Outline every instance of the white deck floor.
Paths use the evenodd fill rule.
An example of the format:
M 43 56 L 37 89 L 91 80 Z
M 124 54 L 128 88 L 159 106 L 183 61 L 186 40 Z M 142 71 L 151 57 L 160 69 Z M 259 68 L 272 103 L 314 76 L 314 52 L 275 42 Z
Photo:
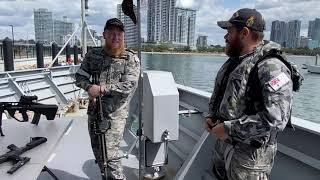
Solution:
M 87 120 L 86 115 L 82 117 L 67 117 L 74 119 L 73 123 L 68 131 L 67 131 L 54 152 L 48 161 L 47 166 L 59 179 L 64 180 L 79 180 L 96 179 L 100 179 L 100 172 L 98 167 L 95 163 L 94 156 L 91 148 L 89 134 L 88 136 Z M 123 166 L 128 180 L 133 180 L 138 179 L 138 161 L 135 155 L 130 155 L 128 159 L 122 159 Z M 42 172 L 38 179 L 39 180 L 47 180 L 51 178 L 47 172 Z M 121 151 L 125 152 L 129 149 L 129 145 L 124 141 L 122 141 L 121 146 Z

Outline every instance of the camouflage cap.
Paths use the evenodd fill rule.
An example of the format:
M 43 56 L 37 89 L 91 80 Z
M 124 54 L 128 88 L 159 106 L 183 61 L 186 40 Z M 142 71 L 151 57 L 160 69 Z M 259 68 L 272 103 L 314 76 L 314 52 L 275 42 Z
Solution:
M 111 27 L 115 26 L 118 27 L 123 31 L 124 31 L 124 26 L 122 22 L 117 18 L 113 18 L 108 20 L 107 21 L 105 25 L 104 30 L 105 31 Z
M 224 29 L 226 29 L 232 26 L 243 27 L 247 27 L 247 28 L 261 32 L 263 32 L 265 29 L 265 22 L 260 13 L 256 10 L 255 9 L 243 8 L 234 13 L 232 17 L 227 21 L 219 21 L 217 22 L 218 26 Z

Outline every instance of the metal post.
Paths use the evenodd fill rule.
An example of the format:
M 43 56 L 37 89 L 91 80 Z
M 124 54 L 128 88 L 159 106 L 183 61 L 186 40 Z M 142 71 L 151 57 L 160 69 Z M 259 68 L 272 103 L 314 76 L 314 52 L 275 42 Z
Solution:
M 8 25 L 11 26 L 12 34 L 12 44 L 13 50 L 12 48 L 13 51 L 13 55 L 15 59 L 14 46 L 14 36 L 13 25 Z
M 141 29 L 140 10 L 140 6 L 141 8 L 140 0 L 137 0 L 137 16 L 138 34 L 138 57 L 140 60 L 140 72 L 139 81 L 140 86 L 139 97 L 140 102 L 139 105 L 139 129 L 137 133 L 139 137 L 139 180 L 143 179 L 142 178 L 142 164 L 143 160 L 142 158 L 143 146 L 142 141 L 143 143 L 142 134 L 142 110 L 143 106 L 142 101 L 143 90 L 142 77 L 141 56 Z
M 69 62 L 71 59 L 71 55 L 70 57 L 71 52 L 70 54 L 71 49 L 70 51 L 70 46 L 68 43 L 65 50 L 66 56 L 66 63 L 70 63 Z
M 141 20 L 140 11 L 141 5 L 140 0 L 137 0 L 137 20 L 138 24 L 137 22 L 138 28 L 138 57 L 140 60 L 140 68 L 141 66 Z
M 0 59 L 3 60 L 3 45 L 0 45 L 0 55 L 1 53 Z
M 4 64 L 4 70 L 7 71 L 13 71 L 14 69 L 14 63 L 13 59 L 14 61 L 13 54 L 13 45 L 12 41 L 8 38 L 5 38 L 3 41 L 3 48 Z
M 82 52 L 82 57 L 84 57 L 87 52 L 86 37 L 86 31 L 85 16 L 85 0 L 81 0 L 81 23 L 82 27 L 81 36 Z
M 58 45 L 55 43 L 53 43 L 52 46 L 52 60 L 53 58 L 53 61 L 57 55 L 58 49 Z M 58 66 L 58 58 L 56 58 L 57 59 L 53 62 L 53 66 Z
M 43 44 L 39 42 L 36 43 L 36 47 L 37 63 L 37 68 L 44 68 L 44 59 L 43 48 Z
M 26 55 L 27 53 L 27 58 L 28 60 L 28 55 L 29 45 L 28 32 L 27 35 L 27 45 L 26 50 L 27 48 Z
M 316 58 L 315 64 L 317 67 L 318 63 L 319 53 L 318 55 L 317 53 Z
M 18 45 L 17 48 L 18 46 L 19 58 L 19 59 L 23 58 L 21 56 L 21 46 Z
M 73 49 L 74 53 L 74 64 L 77 65 L 78 63 L 78 49 L 77 45 L 74 45 Z

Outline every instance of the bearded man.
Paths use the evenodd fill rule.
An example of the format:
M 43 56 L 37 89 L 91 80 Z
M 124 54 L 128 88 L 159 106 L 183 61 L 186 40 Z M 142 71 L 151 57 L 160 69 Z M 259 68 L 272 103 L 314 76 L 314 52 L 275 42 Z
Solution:
M 133 51 L 124 48 L 124 25 L 118 18 L 112 18 L 107 21 L 104 28 L 103 36 L 105 40 L 105 46 L 93 49 L 88 52 L 75 76 L 77 86 L 87 91 L 90 99 L 87 112 L 88 116 L 88 127 L 91 140 L 91 145 L 97 162 L 102 172 L 102 179 L 126 179 L 123 170 L 119 157 L 118 151 L 123 135 L 124 129 L 128 115 L 128 106 L 137 86 L 140 72 L 140 66 L 139 59 Z M 104 120 L 111 121 L 111 128 L 106 131 L 105 136 L 106 142 L 105 147 L 107 151 L 107 171 L 104 173 L 105 165 L 103 159 L 103 155 L 100 150 L 102 145 L 99 140 L 99 135 L 94 130 L 94 123 L 98 116 L 98 110 L 96 100 L 97 96 L 101 96 L 101 101 Z M 95 73 L 98 73 L 99 79 L 99 83 L 93 84 L 92 79 Z
M 268 180 L 277 150 L 277 134 L 284 129 L 290 119 L 293 93 L 293 83 L 291 77 L 291 71 L 287 66 L 285 62 L 285 58 L 280 49 L 280 45 L 273 42 L 263 41 L 265 26 L 265 22 L 259 12 L 254 9 L 245 8 L 237 11 L 233 15 L 228 21 L 220 21 L 216 24 L 222 28 L 227 30 L 227 34 L 224 36 L 226 43 L 226 47 L 225 51 L 229 58 L 221 68 L 216 77 L 214 90 L 209 103 L 209 112 L 204 124 L 205 129 L 217 138 L 213 156 L 213 171 L 217 178 L 223 180 Z

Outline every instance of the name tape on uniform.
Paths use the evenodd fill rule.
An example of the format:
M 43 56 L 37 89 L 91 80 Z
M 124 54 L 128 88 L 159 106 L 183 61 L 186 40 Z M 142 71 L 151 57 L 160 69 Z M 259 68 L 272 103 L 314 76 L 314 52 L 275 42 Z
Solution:
M 279 90 L 279 89 L 290 81 L 290 80 L 285 73 L 281 72 L 283 73 L 280 74 L 276 77 L 270 80 L 268 83 L 272 88 L 275 91 Z

